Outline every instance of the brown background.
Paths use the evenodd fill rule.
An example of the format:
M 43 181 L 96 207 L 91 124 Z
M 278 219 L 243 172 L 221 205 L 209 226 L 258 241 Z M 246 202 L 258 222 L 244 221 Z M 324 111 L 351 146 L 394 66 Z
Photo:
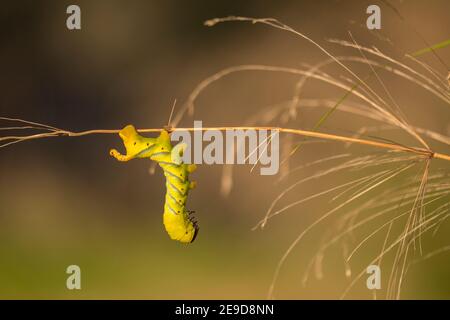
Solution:
M 334 204 L 325 199 L 302 205 L 273 220 L 265 231 L 250 231 L 275 197 L 287 184 L 275 184 L 276 177 L 264 177 L 244 166 L 236 167 L 233 191 L 226 199 L 220 195 L 221 166 L 201 166 L 195 174 L 199 186 L 192 193 L 188 207 L 195 210 L 201 229 L 198 239 L 191 246 L 183 246 L 169 240 L 162 227 L 161 216 L 164 189 L 162 174 L 148 175 L 148 163 L 137 160 L 124 165 L 109 158 L 108 148 L 121 146 L 118 137 L 110 135 L 38 140 L 0 149 L 0 298 L 265 298 L 277 261 L 288 246 L 305 227 Z M 2 3 L 0 36 L 0 115 L 22 118 L 76 131 L 97 128 L 120 128 L 129 123 L 142 127 L 160 127 L 166 123 L 174 98 L 181 103 L 202 79 L 223 68 L 240 64 L 258 64 L 299 67 L 304 63 L 314 64 L 327 58 L 316 47 L 293 35 L 261 25 L 229 23 L 210 28 L 202 26 L 206 19 L 230 15 L 277 18 L 313 38 L 336 55 L 357 53 L 326 42 L 328 38 L 348 39 L 348 29 L 362 45 L 375 46 L 398 59 L 425 46 L 407 23 L 414 26 L 430 44 L 448 39 L 450 2 L 433 0 L 423 1 L 394 2 L 409 23 L 401 22 L 391 10 L 382 4 L 382 31 L 375 34 L 365 29 L 366 7 L 375 1 L 222 1 L 11 1 Z M 194 119 L 203 121 L 205 126 L 240 125 L 261 108 L 291 98 L 297 78 L 281 74 L 248 72 L 228 77 L 210 87 L 199 99 Z M 342 251 L 337 245 L 325 258 L 325 279 L 311 280 L 306 288 L 301 287 L 301 275 L 331 221 L 318 228 L 298 246 L 284 268 L 276 288 L 277 298 L 337 298 L 349 282 L 345 277 Z M 449 107 L 426 92 L 384 73 L 383 78 L 412 124 L 449 135 Z M 449 274 L 448 253 L 413 267 L 405 280 L 403 298 L 450 298 Z M 347 135 L 370 123 L 363 119 L 337 113 L 323 127 L 324 131 Z M 308 145 L 293 160 L 296 165 L 342 151 L 342 144 Z M 287 199 L 293 201 L 349 178 L 344 174 L 315 181 L 300 188 Z M 305 88 L 304 98 L 339 98 L 343 92 L 312 80 Z M 65 289 L 65 267 L 75 263 L 82 268 L 82 290 L 76 292 Z M 67 4 L 79 4 L 82 12 L 82 31 L 68 31 L 65 25 Z M 288 126 L 308 129 L 314 125 L 321 113 L 304 111 Z M 355 273 L 380 249 L 374 244 L 355 258 Z M 437 237 L 426 242 L 429 250 L 445 245 L 449 227 L 447 222 Z M 372 298 L 362 281 L 349 296 L 356 298 Z M 443 73 L 447 71 L 433 56 L 427 55 L 422 59 Z M 405 144 L 414 143 L 408 136 L 390 132 L 388 137 Z M 351 68 L 362 75 L 367 74 L 367 66 L 355 65 Z M 356 154 L 371 153 L 373 149 L 356 147 L 351 149 Z M 437 53 L 450 64 L 447 47 Z M 448 153 L 448 146 L 431 143 L 440 151 Z M 192 126 L 192 118 L 185 117 L 180 125 Z M 305 170 L 290 181 L 312 173 Z M 331 66 L 326 70 L 341 72 L 339 68 Z M 448 164 L 436 164 L 448 171 Z

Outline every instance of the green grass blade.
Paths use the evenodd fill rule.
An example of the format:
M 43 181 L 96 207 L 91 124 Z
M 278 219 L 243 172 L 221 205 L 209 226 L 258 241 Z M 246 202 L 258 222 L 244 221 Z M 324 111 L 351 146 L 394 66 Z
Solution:
M 429 47 L 424 48 L 415 52 L 411 54 L 411 56 L 416 57 L 417 57 L 426 53 L 432 52 L 437 49 L 440 49 L 446 47 L 450 45 L 450 39 L 448 39 L 446 40 L 441 42 L 433 45 Z

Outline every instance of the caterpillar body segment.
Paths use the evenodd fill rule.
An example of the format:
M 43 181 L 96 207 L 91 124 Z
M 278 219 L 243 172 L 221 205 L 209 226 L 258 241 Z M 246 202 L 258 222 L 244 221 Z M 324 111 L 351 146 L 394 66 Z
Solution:
M 123 141 L 126 151 L 126 155 L 120 154 L 117 150 L 112 149 L 109 154 L 120 161 L 128 161 L 135 158 L 148 158 L 156 162 L 162 168 L 166 181 L 166 191 L 163 218 L 165 228 L 171 239 L 179 241 L 183 243 L 190 243 L 194 241 L 197 235 L 199 229 L 196 222 L 192 216 L 192 211 L 186 210 L 186 204 L 189 190 L 195 188 L 195 182 L 189 180 L 189 174 L 195 171 L 196 166 L 192 164 L 185 164 L 180 160 L 181 158 L 173 155 L 173 148 L 181 157 L 186 147 L 181 145 L 172 146 L 169 133 L 164 129 L 157 138 L 149 138 L 141 136 L 132 125 L 128 125 L 119 132 L 119 135 Z

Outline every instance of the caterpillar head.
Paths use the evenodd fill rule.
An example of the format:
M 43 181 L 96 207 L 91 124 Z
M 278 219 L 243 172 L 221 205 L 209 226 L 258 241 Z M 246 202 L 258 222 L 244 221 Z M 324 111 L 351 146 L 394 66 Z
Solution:
M 191 223 L 192 224 L 194 229 L 194 233 L 192 238 L 190 242 L 190 243 L 194 241 L 196 238 L 198 234 L 199 228 L 197 222 L 193 216 L 192 215 L 193 211 L 189 211 L 188 213 L 189 215 L 188 219 Z
M 196 221 L 193 218 L 190 212 L 188 216 L 181 214 L 176 215 L 172 213 L 166 213 L 163 215 L 163 219 L 166 230 L 169 235 L 171 239 L 179 241 L 183 243 L 192 243 L 198 235 L 199 228 Z
M 193 220 L 189 219 L 189 223 L 184 235 L 178 240 L 184 243 L 192 243 L 196 238 L 198 234 L 199 228 L 196 221 L 191 221 Z

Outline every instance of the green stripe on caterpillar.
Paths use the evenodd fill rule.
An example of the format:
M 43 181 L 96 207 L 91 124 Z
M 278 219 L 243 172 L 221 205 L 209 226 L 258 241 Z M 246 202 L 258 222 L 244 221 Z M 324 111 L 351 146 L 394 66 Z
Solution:
M 184 145 L 179 144 L 174 147 L 172 146 L 169 133 L 164 129 L 157 138 L 149 138 L 141 136 L 132 125 L 128 125 L 119 132 L 119 135 L 123 141 L 126 151 L 126 155 L 120 154 L 117 150 L 112 149 L 109 154 L 120 161 L 128 161 L 135 158 L 148 158 L 158 163 L 162 169 L 166 178 L 166 192 L 163 217 L 163 221 L 165 228 L 171 239 L 179 241 L 183 243 L 190 243 L 194 241 L 198 233 L 199 229 L 196 222 L 189 211 L 185 207 L 189 190 L 195 188 L 195 182 L 189 180 L 189 174 L 193 172 L 196 168 L 195 164 L 184 164 L 180 159 L 185 148 Z M 172 157 L 172 151 L 176 151 L 179 156 Z

